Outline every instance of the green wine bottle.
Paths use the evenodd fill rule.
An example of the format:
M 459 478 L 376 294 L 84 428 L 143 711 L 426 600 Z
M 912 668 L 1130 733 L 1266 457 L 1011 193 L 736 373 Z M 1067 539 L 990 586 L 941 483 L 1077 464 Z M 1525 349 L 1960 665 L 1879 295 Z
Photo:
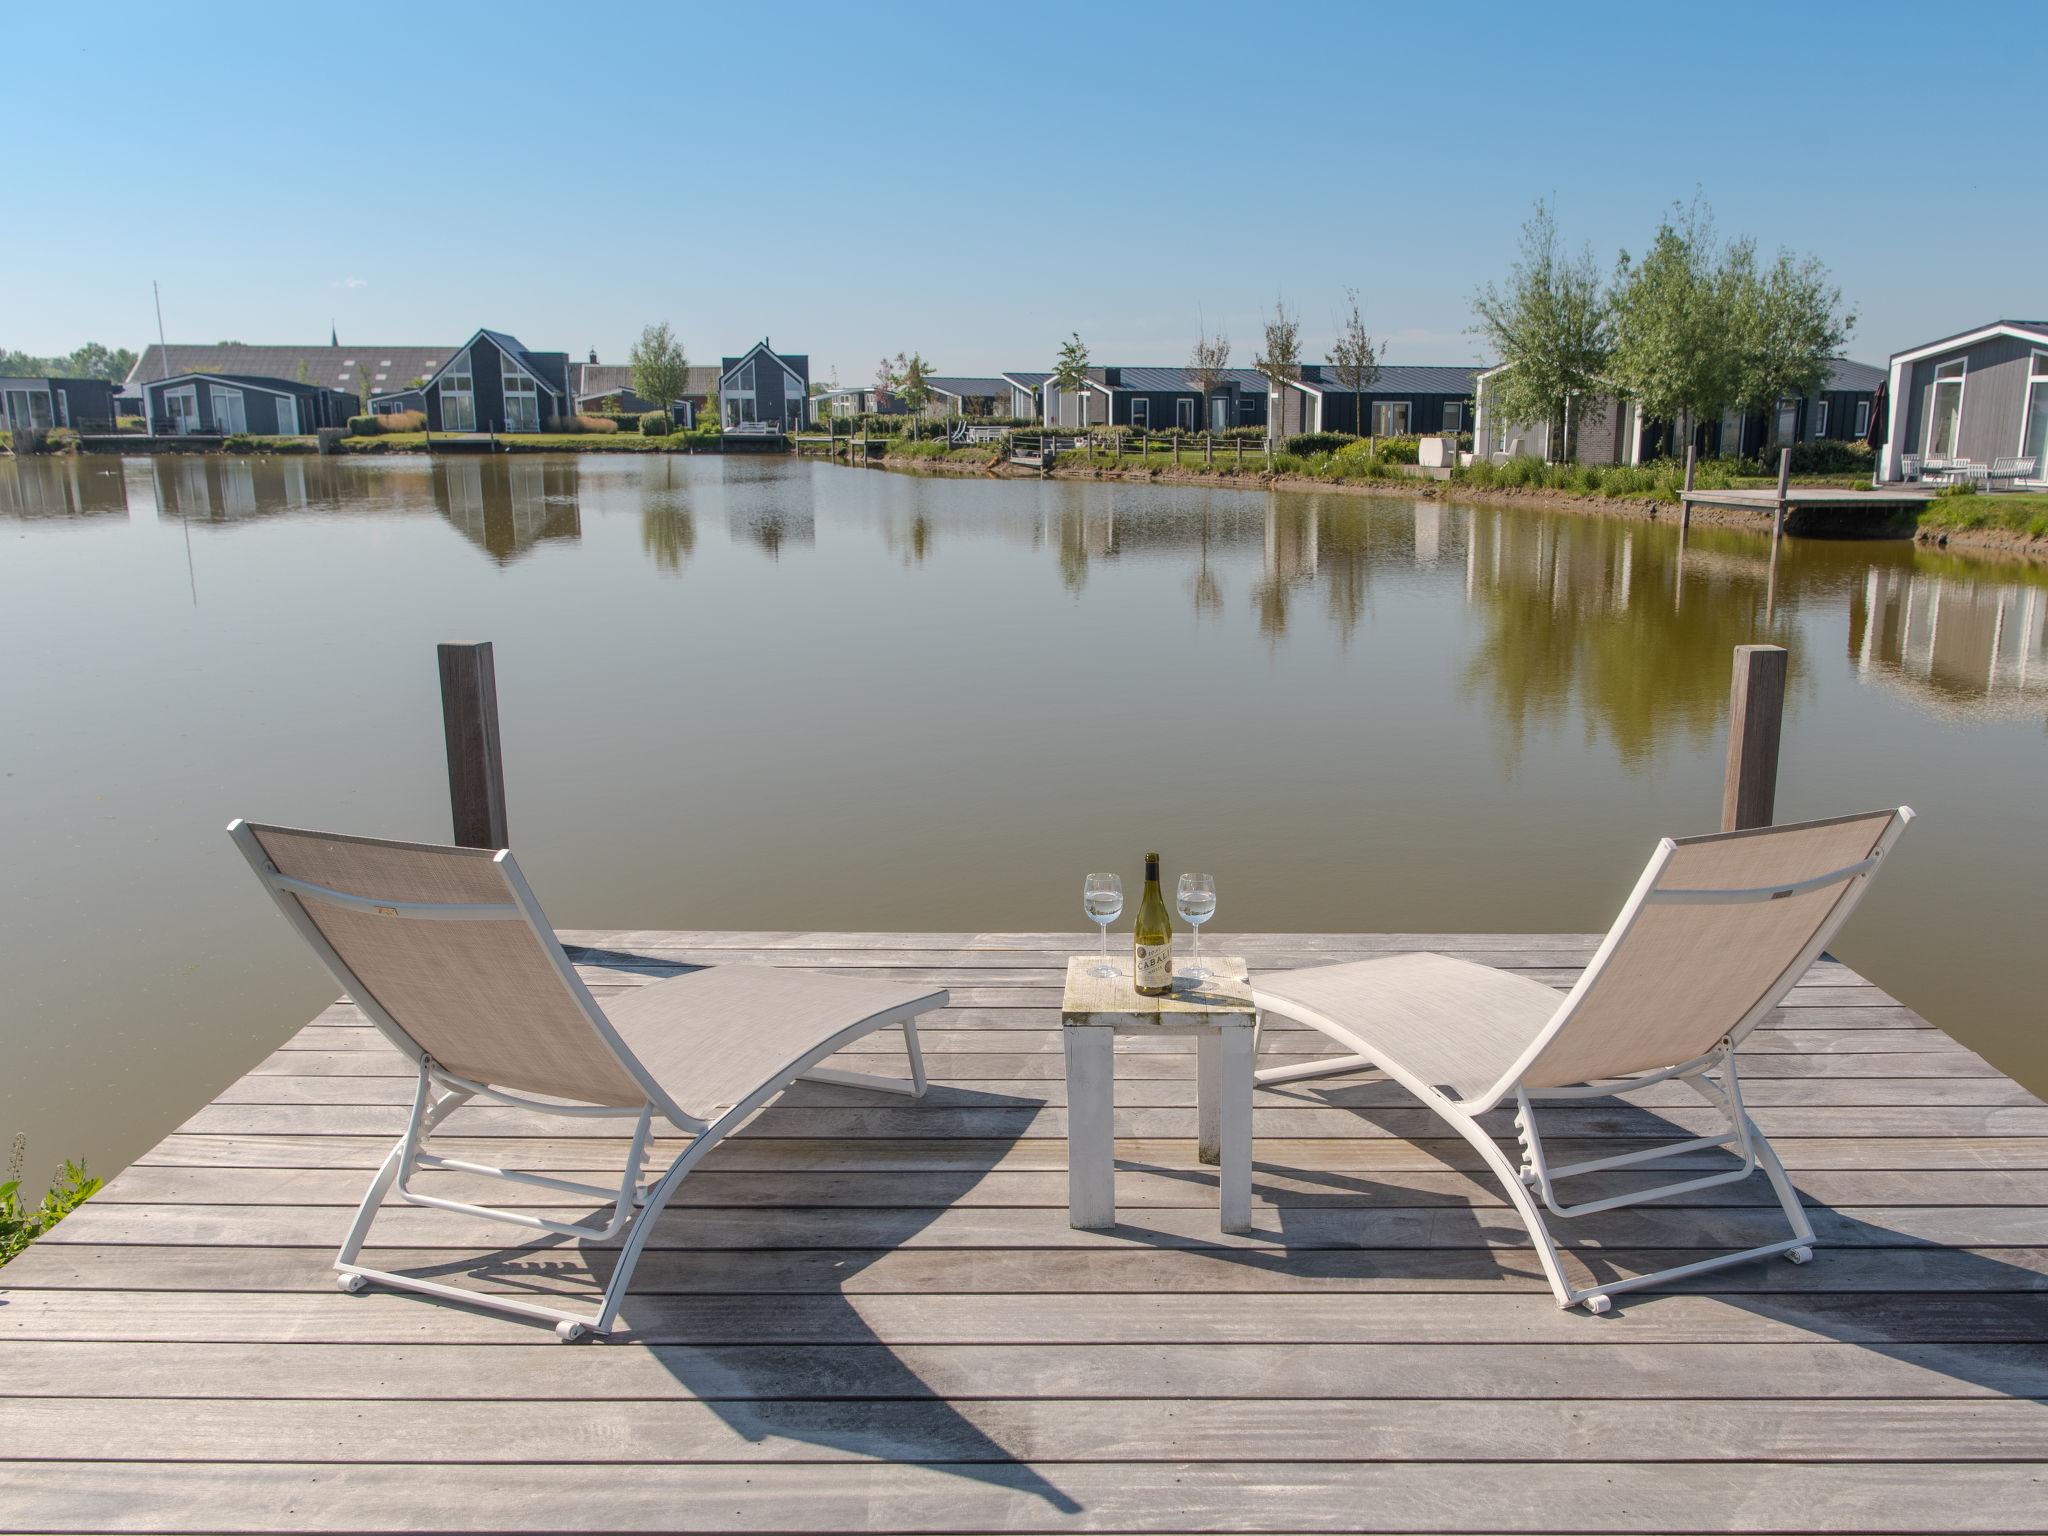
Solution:
M 1160 888 L 1160 855 L 1149 851 L 1145 857 L 1145 886 L 1135 919 L 1133 980 L 1136 991 L 1146 996 L 1162 996 L 1172 991 L 1172 952 L 1168 910 Z

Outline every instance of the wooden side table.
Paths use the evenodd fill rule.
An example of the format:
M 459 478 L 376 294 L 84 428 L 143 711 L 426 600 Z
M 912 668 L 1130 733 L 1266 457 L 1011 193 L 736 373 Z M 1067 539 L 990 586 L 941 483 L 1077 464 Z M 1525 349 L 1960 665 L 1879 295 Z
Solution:
M 1249 1230 L 1254 1027 L 1256 1014 L 1243 959 L 1203 955 L 1205 977 L 1188 976 L 1189 957 L 1175 959 L 1174 991 L 1160 998 L 1140 995 L 1132 985 L 1130 959 L 1085 955 L 1069 959 L 1063 1005 L 1063 1038 L 1068 1095 L 1069 1219 L 1075 1229 L 1100 1229 L 1115 1225 L 1113 1096 L 1115 1035 L 1194 1034 L 1198 1051 L 1198 1157 L 1219 1166 L 1220 1227 L 1228 1233 Z M 1115 969 L 1111 976 L 1093 974 L 1106 963 Z

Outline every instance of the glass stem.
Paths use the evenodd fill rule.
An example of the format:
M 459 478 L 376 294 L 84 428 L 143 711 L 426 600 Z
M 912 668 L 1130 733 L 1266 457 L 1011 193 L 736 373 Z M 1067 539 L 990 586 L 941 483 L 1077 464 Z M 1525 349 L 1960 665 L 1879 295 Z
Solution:
M 1191 925 L 1191 956 L 1199 958 L 1199 925 Z
M 1099 953 L 1106 957 L 1108 953 L 1107 936 L 1108 924 L 1099 924 Z

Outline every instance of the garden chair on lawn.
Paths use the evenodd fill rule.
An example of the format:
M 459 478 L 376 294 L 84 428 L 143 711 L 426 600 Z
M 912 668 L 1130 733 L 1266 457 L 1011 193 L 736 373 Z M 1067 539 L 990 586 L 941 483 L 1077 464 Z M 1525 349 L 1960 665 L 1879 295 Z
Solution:
M 393 842 L 237 822 L 227 829 L 282 911 L 371 1021 L 418 1069 L 406 1131 L 374 1178 L 335 1261 L 342 1289 L 356 1292 L 371 1282 L 553 1323 L 564 1341 L 611 1327 L 653 1223 L 683 1178 L 726 1136 L 799 1077 L 921 1097 L 926 1081 L 914 1019 L 948 1002 L 946 990 L 788 969 L 716 965 L 630 991 L 600 1008 L 566 956 L 509 852 Z M 597 1313 L 585 1315 L 364 1266 L 356 1261 L 381 1205 L 392 1190 L 409 1203 L 587 1240 L 626 1236 Z M 551 1116 L 630 1119 L 633 1134 L 619 1185 L 603 1187 L 442 1157 L 426 1149 L 451 1112 L 473 1098 Z M 413 1186 L 417 1173 L 441 1169 L 596 1197 L 613 1207 L 601 1228 L 429 1195 Z M 902 1029 L 911 1073 L 907 1080 L 821 1067 L 820 1061 L 885 1026 Z M 663 1174 L 645 1187 L 638 1182 L 651 1128 L 658 1118 L 692 1138 Z
M 1499 1178 L 1528 1228 L 1559 1306 L 1606 1312 L 1614 1293 L 1663 1284 L 1710 1269 L 1784 1252 L 1796 1263 L 1812 1258 L 1813 1231 L 1775 1153 L 1743 1107 L 1734 1053 L 1747 1034 L 1788 994 L 1850 914 L 1913 813 L 1904 807 L 1829 820 L 1660 842 L 1619 917 L 1573 988 L 1563 996 L 1535 979 L 1425 952 L 1253 977 L 1261 1024 L 1281 1016 L 1319 1030 L 1350 1054 L 1254 1073 L 1266 1086 L 1375 1066 L 1409 1090 L 1475 1147 Z M 1568 1282 L 1538 1200 L 1557 1218 L 1577 1217 L 1741 1180 L 1760 1166 L 1769 1180 L 1793 1235 L 1786 1239 L 1580 1290 Z M 1643 1150 L 1558 1166 L 1547 1163 L 1538 1124 L 1538 1105 L 1626 1094 L 1669 1079 L 1686 1083 L 1726 1120 L 1726 1130 Z M 1574 1204 L 1561 1203 L 1558 1182 L 1719 1147 L 1741 1159 L 1737 1166 Z M 1511 1162 L 1479 1118 L 1512 1099 L 1522 1156 Z

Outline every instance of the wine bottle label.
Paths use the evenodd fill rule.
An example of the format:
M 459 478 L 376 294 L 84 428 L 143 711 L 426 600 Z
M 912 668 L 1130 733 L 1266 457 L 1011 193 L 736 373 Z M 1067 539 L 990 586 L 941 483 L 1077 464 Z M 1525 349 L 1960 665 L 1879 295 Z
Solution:
M 1137 988 L 1157 992 L 1170 987 L 1172 976 L 1172 957 L 1170 943 L 1165 945 L 1148 945 L 1139 942 L 1135 945 L 1134 984 Z

